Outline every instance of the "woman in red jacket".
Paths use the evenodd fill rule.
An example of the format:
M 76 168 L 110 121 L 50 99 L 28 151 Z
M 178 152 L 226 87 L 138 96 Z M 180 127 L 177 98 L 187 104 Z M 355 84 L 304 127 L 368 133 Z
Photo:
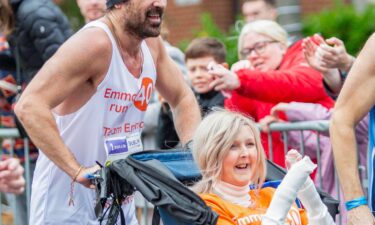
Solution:
M 322 105 L 327 108 L 333 108 L 334 102 L 324 90 L 321 73 L 315 70 L 308 65 L 304 57 L 302 50 L 302 41 L 299 41 L 289 47 L 287 43 L 287 35 L 286 31 L 273 21 L 260 20 L 245 25 L 240 35 L 238 47 L 240 59 L 245 60 L 246 66 L 233 72 L 217 65 L 211 66 L 211 73 L 217 78 L 210 84 L 215 90 L 230 91 L 230 97 L 226 100 L 225 105 L 229 109 L 243 112 L 251 116 L 258 122 L 270 113 L 271 108 L 278 103 L 283 102 L 302 102 L 317 103 Z M 284 148 L 279 133 L 273 133 L 273 160 L 278 164 L 284 166 Z M 265 140 L 267 140 L 267 135 L 263 133 L 262 138 L 266 150 L 268 145 Z

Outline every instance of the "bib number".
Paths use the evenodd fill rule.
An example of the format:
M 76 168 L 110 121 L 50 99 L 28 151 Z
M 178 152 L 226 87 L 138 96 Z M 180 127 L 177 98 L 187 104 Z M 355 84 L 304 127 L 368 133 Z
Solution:
M 135 133 L 128 136 L 111 138 L 105 140 L 105 147 L 107 154 L 107 159 L 106 164 L 111 162 L 115 160 L 122 159 L 126 158 L 128 155 L 133 153 L 143 151 L 143 145 L 142 145 L 140 133 Z

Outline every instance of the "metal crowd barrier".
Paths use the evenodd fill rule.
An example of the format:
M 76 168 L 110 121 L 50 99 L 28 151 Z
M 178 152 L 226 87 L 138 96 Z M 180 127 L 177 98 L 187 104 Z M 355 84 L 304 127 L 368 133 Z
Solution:
M 268 133 L 268 141 L 270 148 L 270 160 L 273 161 L 272 141 L 272 137 L 271 132 L 278 131 L 282 133 L 283 140 L 284 144 L 284 154 L 286 154 L 288 150 L 288 138 L 287 131 L 300 131 L 300 142 L 301 154 L 304 155 L 304 148 L 305 150 L 304 141 L 304 131 L 317 131 L 317 152 L 316 150 L 318 164 L 318 168 L 319 184 L 322 189 L 322 177 L 320 163 L 320 132 L 328 132 L 329 128 L 329 120 L 319 120 L 317 121 L 308 121 L 288 123 L 271 123 L 269 126 L 270 133 Z
M 316 147 L 317 171 L 318 180 L 320 189 L 323 189 L 322 184 L 323 186 L 323 177 L 322 172 L 321 161 L 320 136 L 324 133 L 329 133 L 329 120 L 318 120 L 316 121 L 289 122 L 287 123 L 271 123 L 269 126 L 268 140 L 269 148 L 270 160 L 273 161 L 272 136 L 271 132 L 281 132 L 284 145 L 284 153 L 286 154 L 288 150 L 288 136 L 287 132 L 292 131 L 300 131 L 300 142 L 299 140 L 300 148 L 300 152 L 303 156 L 305 154 L 304 131 L 316 131 Z M 334 171 L 336 196 L 331 196 L 340 200 L 340 190 L 338 178 L 336 171 Z M 341 225 L 343 224 L 343 220 L 341 213 L 336 217 L 336 224 Z

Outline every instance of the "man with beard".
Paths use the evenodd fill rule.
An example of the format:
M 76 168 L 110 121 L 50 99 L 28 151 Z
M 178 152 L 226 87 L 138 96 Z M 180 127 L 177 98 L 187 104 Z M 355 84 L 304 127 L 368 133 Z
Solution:
M 176 128 L 182 142 L 187 143 L 200 120 L 199 109 L 192 91 L 183 81 L 183 77 L 177 66 L 167 54 L 159 36 L 162 17 L 166 4 L 166 0 L 107 0 L 108 11 L 103 18 L 89 23 L 62 45 L 55 55 L 45 64 L 25 90 L 15 108 L 17 114 L 31 138 L 41 151 L 36 167 L 32 189 L 30 224 L 36 225 L 45 224 L 98 224 L 94 211 L 95 195 L 91 182 L 86 178 L 88 173 L 92 173 L 99 168 L 94 163 L 104 164 L 120 155 L 124 157 L 130 153 L 141 151 L 140 133 L 144 125 L 143 118 L 154 86 L 173 108 Z M 121 203 L 127 225 L 136 224 L 133 196 L 129 196 Z

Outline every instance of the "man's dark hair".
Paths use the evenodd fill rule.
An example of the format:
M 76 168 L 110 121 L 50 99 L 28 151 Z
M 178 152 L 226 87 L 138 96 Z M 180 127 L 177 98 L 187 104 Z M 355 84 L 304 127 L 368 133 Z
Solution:
M 185 52 L 185 62 L 189 59 L 193 59 L 212 56 L 217 63 L 225 63 L 226 61 L 226 50 L 224 44 L 218 40 L 213 38 L 197 38 L 192 41 L 187 48 Z
M 249 2 L 259 1 L 263 1 L 268 5 L 274 8 L 276 8 L 276 0 L 245 0 L 244 3 Z

